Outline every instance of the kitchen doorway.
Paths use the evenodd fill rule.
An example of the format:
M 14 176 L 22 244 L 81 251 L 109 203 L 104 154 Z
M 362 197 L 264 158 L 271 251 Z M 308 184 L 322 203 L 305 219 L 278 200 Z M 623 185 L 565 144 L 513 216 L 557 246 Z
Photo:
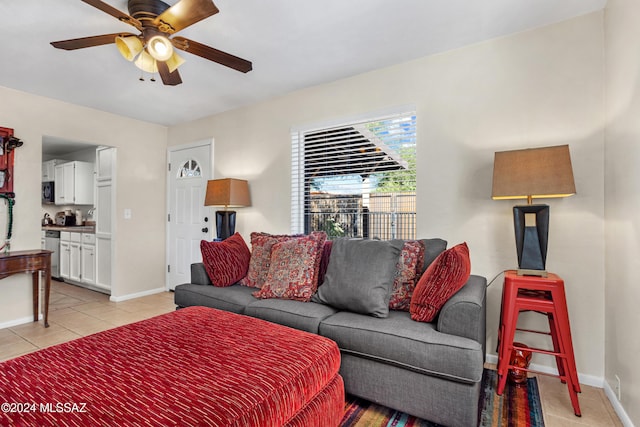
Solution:
M 72 163 L 89 167 L 89 172 L 81 177 L 85 187 L 91 188 L 91 199 L 82 199 L 82 203 L 60 203 L 59 199 L 54 202 L 43 199 L 42 204 L 43 224 L 43 235 L 46 228 L 55 228 L 55 220 L 49 227 L 45 227 L 45 220 L 47 216 L 54 219 L 63 212 L 72 213 L 73 219 L 69 229 L 60 228 L 60 246 L 59 250 L 60 278 L 66 282 L 111 295 L 114 272 L 115 225 L 116 159 L 117 148 L 80 141 L 76 141 L 54 136 L 43 136 L 42 143 L 43 181 L 52 182 L 54 191 L 67 191 L 59 181 L 57 186 L 54 171 Z M 62 178 L 63 174 L 59 173 L 57 178 Z M 50 167 L 51 173 L 45 173 Z

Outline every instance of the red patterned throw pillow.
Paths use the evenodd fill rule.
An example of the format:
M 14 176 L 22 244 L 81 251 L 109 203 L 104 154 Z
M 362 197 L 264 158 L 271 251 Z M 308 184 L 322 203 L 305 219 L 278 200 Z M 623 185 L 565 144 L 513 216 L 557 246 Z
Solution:
M 202 240 L 200 244 L 204 267 L 213 285 L 219 287 L 223 287 L 230 286 L 242 279 L 247 273 L 251 254 L 244 240 L 238 232 L 223 241 L 219 242 L 211 242 Z
M 414 289 L 422 271 L 424 262 L 425 246 L 422 241 L 412 240 L 406 240 L 403 245 L 396 268 L 396 275 L 392 286 L 391 297 L 389 303 L 389 308 L 395 310 L 409 311 L 411 299 Z
M 308 236 L 275 243 L 272 248 L 269 271 L 265 282 L 261 289 L 252 294 L 258 298 L 276 298 L 309 301 L 316 290 L 318 285 L 318 273 L 320 260 L 322 256 L 322 251 L 326 238 L 326 234 L 315 233 Z
M 467 243 L 461 243 L 441 253 L 427 269 L 418 282 L 411 298 L 410 310 L 411 318 L 416 321 L 427 322 L 433 321 L 441 308 L 451 296 L 464 286 L 470 275 L 470 261 Z
M 241 285 L 252 287 L 261 288 L 265 281 L 269 270 L 271 255 L 271 251 L 274 244 L 285 241 L 301 237 L 303 235 L 273 235 L 261 232 L 251 232 L 251 256 L 247 275 L 240 282 Z

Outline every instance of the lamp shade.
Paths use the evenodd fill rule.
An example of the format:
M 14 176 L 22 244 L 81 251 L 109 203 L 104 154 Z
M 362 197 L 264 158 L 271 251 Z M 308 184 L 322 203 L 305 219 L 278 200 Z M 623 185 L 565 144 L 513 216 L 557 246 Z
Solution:
M 158 61 L 165 61 L 172 57 L 173 51 L 173 46 L 168 38 L 160 35 L 152 36 L 147 43 L 147 48 L 148 52 L 152 57 Z
M 494 161 L 492 198 L 497 200 L 504 199 L 527 199 L 530 205 L 532 199 L 539 198 L 551 198 L 572 196 L 576 191 L 568 144 L 552 147 L 496 152 Z
M 115 43 L 119 52 L 120 52 L 123 57 L 129 61 L 133 61 L 133 60 L 143 49 L 143 44 L 137 36 L 116 36 L 115 39 Z
M 145 51 L 142 51 L 134 63 L 140 69 L 148 73 L 157 73 L 158 71 L 156 60 L 149 54 Z
M 229 178 L 223 179 L 208 180 L 204 206 L 242 207 L 251 206 L 248 182 L 244 180 Z
M 170 73 L 174 71 L 186 61 L 181 57 L 174 51 L 172 55 L 166 62 L 167 65 Z

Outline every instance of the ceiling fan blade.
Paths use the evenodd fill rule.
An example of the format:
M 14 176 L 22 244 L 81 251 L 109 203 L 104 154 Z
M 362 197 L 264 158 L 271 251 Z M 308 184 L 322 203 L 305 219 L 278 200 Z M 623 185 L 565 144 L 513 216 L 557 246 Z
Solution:
M 129 36 L 135 36 L 134 34 L 128 33 L 112 33 L 114 34 L 109 34 L 79 38 L 67 40 L 51 42 L 51 45 L 57 48 L 67 50 L 72 50 L 115 43 L 115 39 L 118 35 L 122 37 Z
M 168 65 L 164 62 L 157 61 L 158 71 L 160 75 L 164 85 L 168 85 L 173 86 L 178 85 L 182 83 L 182 79 L 177 69 L 172 72 L 169 71 Z
M 161 14 L 155 18 L 153 22 L 161 31 L 172 34 L 219 12 L 212 0 L 180 0 Z
M 172 41 L 175 47 L 179 49 L 193 54 L 239 71 L 245 73 L 252 70 L 252 64 L 251 62 L 203 44 L 181 37 L 174 37 Z
M 140 30 L 142 29 L 141 23 L 136 19 L 104 2 L 100 0 L 81 0 L 84 2 L 104 12 L 113 16 L 119 20 L 135 27 Z

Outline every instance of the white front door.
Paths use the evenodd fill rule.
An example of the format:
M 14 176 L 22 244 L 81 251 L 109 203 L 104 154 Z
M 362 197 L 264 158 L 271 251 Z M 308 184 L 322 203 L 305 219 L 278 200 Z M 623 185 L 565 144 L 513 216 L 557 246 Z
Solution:
M 167 289 L 174 289 L 176 285 L 190 282 L 190 264 L 201 261 L 200 240 L 211 240 L 214 218 L 212 218 L 212 208 L 204 206 L 204 202 L 207 182 L 211 178 L 212 162 L 212 141 L 203 141 L 198 143 L 169 148 L 168 153 L 168 210 Z

